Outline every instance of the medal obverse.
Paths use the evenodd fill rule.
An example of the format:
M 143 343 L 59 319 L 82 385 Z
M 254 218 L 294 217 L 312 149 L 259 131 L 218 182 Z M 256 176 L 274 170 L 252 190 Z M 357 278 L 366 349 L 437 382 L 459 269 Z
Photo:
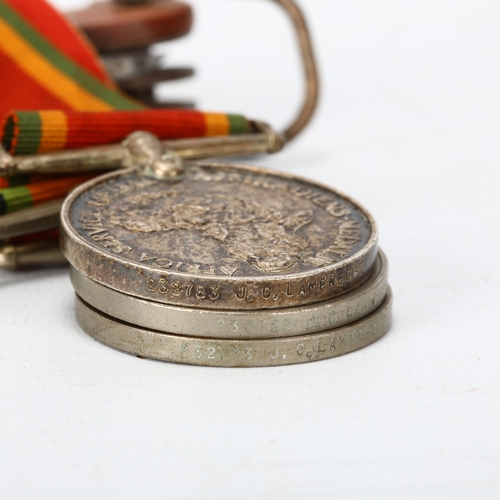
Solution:
M 254 167 L 219 164 L 194 164 L 186 166 L 185 175 L 177 182 L 149 178 L 134 170 L 112 173 L 84 184 L 69 196 L 62 209 L 62 248 L 70 263 L 85 276 L 120 292 L 156 302 L 207 309 L 275 309 L 308 304 L 330 299 L 357 287 L 369 277 L 373 269 L 377 253 L 377 228 L 371 216 L 352 200 L 327 187 L 285 174 Z

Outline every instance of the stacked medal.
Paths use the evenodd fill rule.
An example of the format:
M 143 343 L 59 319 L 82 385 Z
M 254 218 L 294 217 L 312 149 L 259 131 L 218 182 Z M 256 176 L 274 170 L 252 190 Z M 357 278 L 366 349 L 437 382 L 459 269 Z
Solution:
M 377 245 L 377 227 L 369 213 L 351 199 L 327 187 L 281 173 L 248 166 L 210 163 L 188 163 L 174 178 L 167 180 L 148 177 L 138 168 L 106 175 L 82 185 L 67 198 L 62 211 L 63 251 L 71 265 L 71 279 L 77 295 L 76 304 L 77 321 L 85 331 L 104 344 L 141 357 L 195 365 L 229 367 L 277 366 L 327 359 L 359 349 L 377 340 L 389 330 L 391 318 L 391 294 L 388 284 L 387 260 Z

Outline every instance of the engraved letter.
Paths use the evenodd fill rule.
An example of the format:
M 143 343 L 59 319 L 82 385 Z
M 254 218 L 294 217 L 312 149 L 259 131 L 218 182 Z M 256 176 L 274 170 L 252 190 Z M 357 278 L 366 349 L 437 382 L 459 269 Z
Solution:
M 325 275 L 322 275 L 319 282 L 319 286 L 320 292 L 326 284 L 327 283 L 327 279 Z
M 236 298 L 240 300 L 244 300 L 246 296 L 247 291 L 246 286 L 243 286 L 241 289 L 241 291 L 236 293 Z

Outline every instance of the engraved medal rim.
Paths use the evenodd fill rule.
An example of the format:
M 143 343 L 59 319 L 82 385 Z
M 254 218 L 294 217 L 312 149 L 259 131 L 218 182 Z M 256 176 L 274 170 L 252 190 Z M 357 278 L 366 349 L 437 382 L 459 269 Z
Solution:
M 276 367 L 325 360 L 351 353 L 366 347 L 381 339 L 390 329 L 392 325 L 393 294 L 390 286 L 381 305 L 369 315 L 355 322 L 333 330 L 284 338 L 250 339 L 237 340 L 189 337 L 150 330 L 125 323 L 103 314 L 90 306 L 75 294 L 75 310 L 77 322 L 84 332 L 102 344 L 128 354 L 142 358 L 195 366 L 236 368 Z M 330 342 L 342 334 L 354 338 L 360 335 L 368 336 L 366 328 L 379 328 L 378 333 L 372 333 L 372 338 L 366 338 L 358 344 L 347 348 L 340 352 L 330 353 L 322 357 L 326 350 L 321 350 L 321 340 L 330 338 Z M 217 363 L 216 353 L 220 350 L 222 359 L 225 349 L 232 348 L 244 353 L 249 349 L 257 351 L 256 356 L 246 359 Z M 195 357 L 187 358 L 183 355 L 190 348 L 198 349 L 201 354 L 205 348 L 205 359 Z M 169 346 L 163 346 L 163 354 L 161 347 L 162 342 L 175 344 L 177 354 L 168 354 Z M 110 328 L 121 328 L 120 334 L 106 331 Z M 127 334 L 136 335 L 136 340 L 126 341 Z M 279 349 L 287 354 L 283 356 L 273 357 L 274 351 L 278 355 Z M 313 345 L 310 352 L 305 352 L 306 346 Z M 299 355 L 300 346 L 305 347 Z M 265 354 L 260 354 L 259 350 L 265 350 Z M 154 343 L 161 344 L 155 348 Z M 295 353 L 298 357 L 292 358 Z
M 374 273 L 360 286 L 332 299 L 311 304 L 271 310 L 240 310 L 193 308 L 147 300 L 117 291 L 85 276 L 74 267 L 70 265 L 70 278 L 75 292 L 83 301 L 104 314 L 123 322 L 139 327 L 179 335 L 194 335 L 201 338 L 231 339 L 236 340 L 274 338 L 284 338 L 308 334 L 319 333 L 333 327 L 339 328 L 359 320 L 369 315 L 381 305 L 388 289 L 388 260 L 384 253 L 379 249 Z M 220 321 L 236 322 L 253 321 L 256 326 L 261 322 L 270 322 L 277 319 L 282 322 L 288 319 L 291 323 L 290 330 L 279 333 L 274 332 L 240 333 L 230 332 L 225 334 L 217 330 L 216 324 Z M 319 322 L 321 317 L 331 311 L 335 312 L 337 319 L 344 316 L 343 311 L 373 295 L 382 298 L 375 300 L 375 306 L 369 306 L 358 313 L 333 325 L 306 327 L 305 333 L 302 329 L 312 315 Z M 200 322 L 207 331 L 194 333 L 191 330 L 200 328 Z M 156 326 L 164 321 L 169 327 Z

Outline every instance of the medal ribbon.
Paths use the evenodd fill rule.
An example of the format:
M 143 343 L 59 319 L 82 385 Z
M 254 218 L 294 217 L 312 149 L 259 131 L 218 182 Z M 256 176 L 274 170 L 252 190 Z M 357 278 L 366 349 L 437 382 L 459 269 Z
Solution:
M 123 94 L 108 76 L 94 48 L 74 26 L 45 0 L 0 0 L 0 121 L 0 141 L 11 154 L 32 154 L 122 142 L 132 131 L 147 130 L 162 139 L 174 139 L 247 133 L 252 131 L 251 124 L 242 116 L 184 110 L 151 110 L 141 103 Z M 0 215 L 16 211 L 63 197 L 77 185 L 94 175 L 70 176 L 53 178 L 36 175 L 7 179 L 0 178 Z
M 44 0 L 0 0 L 0 66 L 2 73 L 0 80 L 0 119 L 6 116 L 1 132 L 3 146 L 13 154 L 32 154 L 120 142 L 130 133 L 137 130 L 146 130 L 164 139 L 186 138 L 251 132 L 251 127 L 246 119 L 238 115 L 230 115 L 184 110 L 149 110 L 141 103 L 121 93 L 108 76 L 92 46 L 67 20 Z
M 142 105 L 118 92 L 106 73 L 93 49 L 69 22 L 47 3 L 43 0 L 0 0 L 0 66 L 2 70 L 2 77 L 0 81 L 0 115 L 4 116 L 6 112 L 12 109 L 56 109 L 86 111 L 106 111 L 114 109 L 142 109 Z
M 19 111 L 8 114 L 3 125 L 3 147 L 12 154 L 30 154 L 116 143 L 123 141 L 130 133 L 138 130 L 151 132 L 161 139 L 177 139 L 210 136 L 221 136 L 233 134 L 251 133 L 251 124 L 243 116 L 212 113 L 205 113 L 189 110 L 170 110 L 163 110 L 88 112 L 54 111 L 41 111 L 33 112 Z
M 78 185 L 96 176 L 87 174 L 87 175 L 64 177 L 35 182 L 28 184 L 0 189 L 0 215 L 10 213 L 54 200 L 65 196 Z

